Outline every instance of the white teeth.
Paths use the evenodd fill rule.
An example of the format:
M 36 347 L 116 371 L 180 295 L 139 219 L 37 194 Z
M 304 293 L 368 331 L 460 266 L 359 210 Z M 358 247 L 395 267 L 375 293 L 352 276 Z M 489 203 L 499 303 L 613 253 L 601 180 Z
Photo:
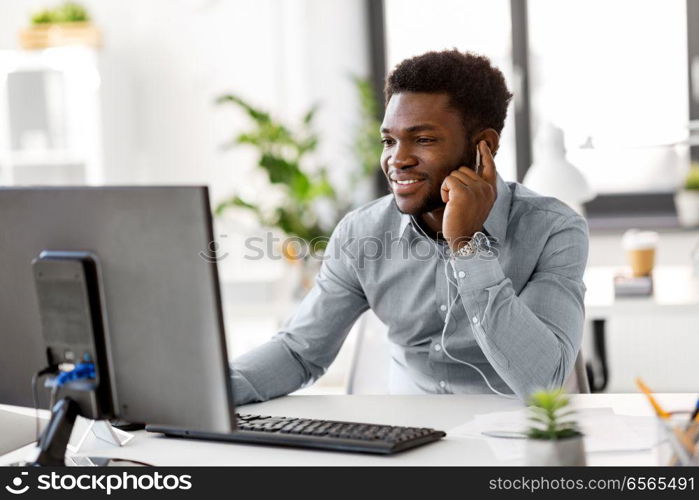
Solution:
M 402 180 L 404 181 L 399 180 L 395 180 L 395 182 L 401 185 L 405 185 L 414 183 L 419 181 L 418 179 L 414 179 L 412 180 Z

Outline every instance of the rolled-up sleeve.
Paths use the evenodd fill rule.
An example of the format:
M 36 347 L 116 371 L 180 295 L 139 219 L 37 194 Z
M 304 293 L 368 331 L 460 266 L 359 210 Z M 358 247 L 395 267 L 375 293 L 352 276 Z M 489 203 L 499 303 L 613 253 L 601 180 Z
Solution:
M 571 215 L 561 221 L 550 233 L 533 273 L 528 282 L 517 296 L 510 279 L 506 277 L 497 258 L 484 258 L 480 256 L 453 259 L 452 263 L 457 279 L 461 300 L 477 342 L 497 373 L 520 398 L 525 399 L 536 389 L 561 387 L 572 369 L 581 344 L 584 320 L 584 289 L 583 276 L 588 254 L 588 231 L 586 221 L 578 215 Z
M 266 343 L 233 360 L 232 367 L 233 394 L 236 405 L 265 400 L 287 394 L 314 381 L 323 374 L 335 358 L 352 326 L 360 315 L 368 309 L 367 299 L 361 287 L 350 257 L 344 251 L 351 236 L 349 229 L 349 213 L 337 226 L 331 237 L 323 257 L 323 262 L 313 287 L 300 304 L 295 313 L 285 324 L 279 333 Z

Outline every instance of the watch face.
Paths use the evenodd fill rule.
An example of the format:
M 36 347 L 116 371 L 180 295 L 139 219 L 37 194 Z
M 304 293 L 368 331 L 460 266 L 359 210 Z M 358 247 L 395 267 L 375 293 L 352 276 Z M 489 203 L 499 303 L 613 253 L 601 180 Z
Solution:
M 474 246 L 474 242 L 475 241 L 471 240 L 460 248 L 455 254 L 458 257 L 464 257 L 473 255 L 476 253 L 476 249 Z

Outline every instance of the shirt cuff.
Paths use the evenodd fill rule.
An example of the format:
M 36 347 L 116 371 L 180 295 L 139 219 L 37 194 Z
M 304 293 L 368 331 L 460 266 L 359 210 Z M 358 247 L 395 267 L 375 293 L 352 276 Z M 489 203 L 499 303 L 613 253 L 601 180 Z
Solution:
M 495 340 L 487 336 L 483 327 L 485 323 L 489 322 L 485 315 L 491 295 L 491 290 L 504 282 L 506 278 L 497 258 L 486 258 L 475 255 L 468 257 L 456 257 L 452 259 L 452 265 L 457 282 L 462 304 L 469 319 L 473 333 L 487 358 L 494 364 L 507 371 L 509 365 L 509 361 L 502 351 L 494 344 Z
M 466 257 L 456 257 L 452 259 L 452 267 L 454 271 L 454 275 L 457 280 L 459 290 L 462 294 L 476 294 L 502 282 L 506 278 L 497 258 L 487 258 L 477 255 Z

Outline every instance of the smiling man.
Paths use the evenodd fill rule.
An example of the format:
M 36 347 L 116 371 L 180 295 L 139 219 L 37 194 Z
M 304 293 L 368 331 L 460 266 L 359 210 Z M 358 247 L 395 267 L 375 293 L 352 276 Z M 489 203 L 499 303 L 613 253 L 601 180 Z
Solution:
M 494 393 L 525 398 L 535 389 L 561 386 L 571 372 L 580 347 L 584 317 L 584 285 L 582 279 L 589 247 L 585 219 L 556 199 L 540 196 L 516 183 L 505 183 L 497 173 L 494 158 L 511 96 L 502 75 L 485 57 L 453 50 L 429 53 L 401 62 L 386 80 L 386 110 L 380 133 L 384 147 L 381 164 L 392 193 L 346 215 L 333 232 L 317 281 L 292 318 L 272 340 L 233 361 L 233 390 L 237 404 L 264 400 L 291 392 L 317 379 L 332 363 L 353 323 L 370 307 L 387 327 L 391 350 L 391 393 Z

